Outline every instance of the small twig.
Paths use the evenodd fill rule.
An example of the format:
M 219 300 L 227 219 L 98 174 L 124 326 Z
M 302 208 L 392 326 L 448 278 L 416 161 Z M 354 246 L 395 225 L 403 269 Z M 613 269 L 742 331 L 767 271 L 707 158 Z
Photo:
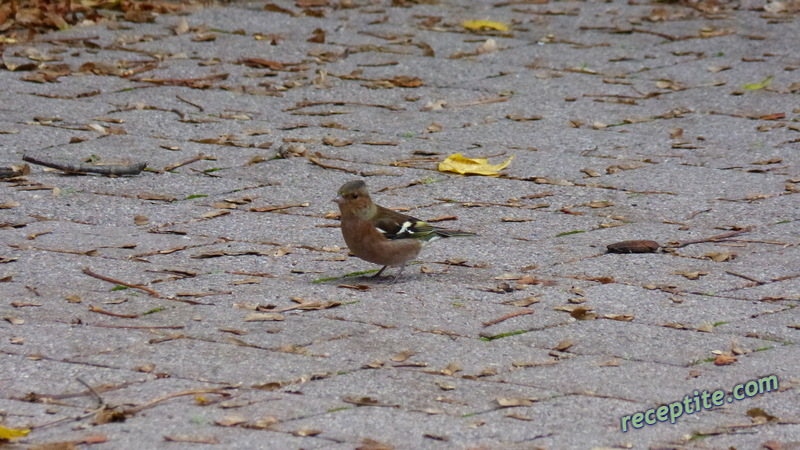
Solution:
M 204 112 L 204 108 L 200 105 L 187 100 L 178 95 L 176 95 L 176 97 L 177 99 L 186 103 L 197 108 L 200 112 Z
M 483 326 L 486 327 L 494 325 L 514 317 L 525 315 L 533 314 L 535 310 L 521 310 L 513 313 L 508 314 L 502 317 L 483 323 Z
M 638 33 L 649 34 L 657 36 L 666 39 L 670 41 L 678 41 L 688 39 L 685 37 L 677 37 L 666 34 L 653 31 L 645 29 L 637 28 L 633 28 L 628 31 L 631 33 Z M 625 30 L 620 31 L 624 34 L 627 33 Z
M 358 175 L 358 171 L 356 170 L 339 167 L 330 165 L 323 163 L 316 157 L 312 156 L 308 156 L 307 159 L 312 163 L 323 168 L 327 169 L 331 169 L 343 171 L 354 175 Z
M 93 395 L 97 401 L 98 405 L 98 407 L 104 407 L 106 404 L 103 400 L 99 393 L 89 384 L 81 378 L 77 376 L 76 380 L 82 384 L 87 387 L 87 388 Z
M 471 106 L 475 106 L 494 103 L 506 102 L 510 99 L 507 97 L 498 97 L 494 98 L 490 98 L 473 101 L 461 103 L 456 104 L 448 105 L 449 108 L 464 107 Z
M 103 175 L 115 176 L 126 175 L 137 175 L 146 168 L 147 162 L 125 164 L 127 165 L 120 164 L 99 166 L 95 165 L 79 163 L 77 164 L 50 162 L 25 154 L 22 159 L 27 162 L 64 171 L 70 173 L 95 173 Z
M 748 276 L 730 271 L 726 271 L 726 273 L 734 276 L 739 277 L 744 279 L 755 283 L 759 285 L 762 285 L 766 283 L 764 282 L 759 280 Z
M 680 241 L 672 242 L 668 243 L 666 247 L 675 248 L 681 248 L 693 244 L 701 243 L 714 242 L 725 239 L 745 233 L 750 231 L 754 228 L 748 227 L 743 229 L 706 238 L 702 239 L 687 241 Z
M 299 103 L 295 106 L 284 110 L 285 111 L 294 111 L 308 107 L 325 105 L 342 106 L 361 106 L 381 108 L 387 109 L 393 111 L 401 111 L 406 108 L 390 105 L 374 104 L 358 102 L 344 101 L 317 101 L 313 102 L 309 101 L 304 101 Z
M 170 166 L 165 167 L 163 171 L 171 171 L 183 166 L 202 160 L 207 159 L 213 160 L 217 158 L 207 156 L 203 153 L 199 153 L 199 154 L 192 158 L 183 162 Z
M 126 326 L 116 325 L 96 324 L 91 325 L 91 326 L 103 328 L 126 329 L 183 329 L 186 327 L 182 325 L 168 326 Z
M 115 313 L 101 309 L 92 305 L 88 305 L 89 311 L 95 312 L 113 317 L 134 319 L 139 317 L 139 315 L 127 314 L 123 314 Z
M 147 287 L 126 282 L 95 273 L 88 268 L 84 266 L 83 271 L 85 274 L 101 280 L 131 288 L 139 289 L 144 291 L 157 298 L 161 298 L 160 294 L 154 290 Z
M 199 389 L 195 390 L 192 390 L 175 394 L 171 394 L 160 397 L 148 402 L 125 411 L 126 416 L 138 413 L 145 409 L 153 406 L 161 402 L 183 396 L 203 394 L 215 394 L 223 396 L 230 396 L 230 394 L 226 392 L 222 392 L 221 389 Z

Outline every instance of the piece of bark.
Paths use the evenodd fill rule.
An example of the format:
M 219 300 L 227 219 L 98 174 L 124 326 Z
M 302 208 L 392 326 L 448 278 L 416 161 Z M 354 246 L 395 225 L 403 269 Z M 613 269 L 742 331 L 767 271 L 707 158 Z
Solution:
M 140 173 L 144 170 L 147 164 L 146 162 L 126 164 L 100 166 L 82 163 L 75 164 L 49 161 L 30 156 L 26 154 L 22 159 L 27 162 L 64 171 L 70 173 L 93 173 L 111 176 L 132 175 L 136 175 Z
M 658 250 L 659 246 L 657 242 L 650 240 L 630 240 L 626 241 L 622 241 L 607 245 L 608 253 L 654 253 Z

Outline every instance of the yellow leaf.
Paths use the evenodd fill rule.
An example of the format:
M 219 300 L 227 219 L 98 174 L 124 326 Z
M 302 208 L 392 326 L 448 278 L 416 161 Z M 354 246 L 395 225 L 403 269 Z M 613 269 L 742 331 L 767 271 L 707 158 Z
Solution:
M 759 90 L 769 86 L 770 85 L 773 78 L 773 76 L 769 76 L 766 78 L 758 83 L 748 84 L 742 85 L 743 89 L 750 90 Z
M 31 430 L 27 429 L 11 429 L 0 426 L 0 440 L 11 441 L 15 440 L 19 438 L 27 436 Z
M 499 22 L 486 20 L 467 20 L 462 23 L 462 27 L 475 31 L 483 29 L 488 29 L 502 31 L 507 31 L 508 27 L 504 24 Z
M 488 159 L 480 158 L 466 158 L 460 153 L 449 156 L 439 164 L 438 170 L 444 172 L 453 172 L 461 174 L 471 174 L 491 176 L 497 176 L 499 171 L 508 166 L 513 158 L 513 155 L 504 162 L 498 165 L 493 165 L 488 163 Z

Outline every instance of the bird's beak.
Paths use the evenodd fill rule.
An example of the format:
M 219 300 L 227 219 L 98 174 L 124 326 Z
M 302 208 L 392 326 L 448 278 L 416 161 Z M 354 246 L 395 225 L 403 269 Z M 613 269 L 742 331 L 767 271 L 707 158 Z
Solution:
M 342 204 L 344 202 L 344 198 L 340 195 L 339 195 L 330 201 L 334 202 L 338 204 Z

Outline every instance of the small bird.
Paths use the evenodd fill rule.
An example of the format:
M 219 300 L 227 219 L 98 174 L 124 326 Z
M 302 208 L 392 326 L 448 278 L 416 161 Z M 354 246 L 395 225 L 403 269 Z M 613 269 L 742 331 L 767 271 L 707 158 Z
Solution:
M 351 252 L 363 260 L 384 266 L 373 276 L 378 276 L 389 266 L 400 267 L 400 271 L 395 277 L 394 282 L 401 275 L 406 262 L 416 257 L 424 246 L 440 238 L 467 236 L 476 236 L 475 233 L 439 228 L 413 217 L 373 204 L 365 183 L 362 179 L 345 183 L 338 191 L 338 196 L 332 200 L 338 204 L 341 214 L 341 228 L 344 239 Z

